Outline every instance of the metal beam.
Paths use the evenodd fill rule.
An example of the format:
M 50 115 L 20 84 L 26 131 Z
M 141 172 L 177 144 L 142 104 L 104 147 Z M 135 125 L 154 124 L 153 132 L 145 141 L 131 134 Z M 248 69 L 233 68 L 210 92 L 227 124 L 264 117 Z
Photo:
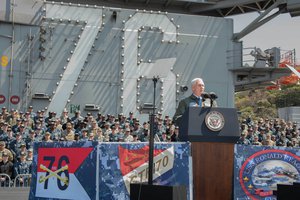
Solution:
M 4 35 L 0 34 L 0 37 L 9 38 L 11 39 L 13 37 L 10 35 Z
M 270 67 L 262 68 L 248 67 L 245 67 L 236 69 L 232 70 L 229 70 L 233 72 L 235 78 L 234 80 L 235 90 L 236 92 L 256 88 L 263 87 L 271 85 L 271 81 L 274 81 L 283 76 L 291 75 L 291 71 L 287 68 L 268 68 Z M 246 77 L 242 80 L 238 80 L 238 76 L 243 76 Z
M 167 7 L 170 5 L 173 0 L 167 0 L 164 6 Z
M 283 8 L 279 10 L 275 13 L 271 15 L 264 19 L 263 18 L 269 14 L 274 8 L 278 7 L 281 3 L 285 1 L 286 0 L 279 0 L 272 5 L 262 13 L 257 18 L 241 31 L 239 33 L 235 33 L 233 36 L 233 40 L 237 41 L 256 29 L 266 23 L 280 14 L 286 9 L 284 8 Z
M 210 11 L 218 9 L 234 7 L 235 6 L 242 6 L 246 4 L 250 4 L 260 2 L 266 1 L 264 0 L 238 0 L 240 1 L 232 0 L 229 0 L 225 1 L 220 1 L 215 4 L 209 5 L 195 5 L 188 10 L 194 13 Z
M 175 0 L 178 2 L 186 2 L 198 4 L 215 4 L 218 2 L 213 2 L 206 0 Z

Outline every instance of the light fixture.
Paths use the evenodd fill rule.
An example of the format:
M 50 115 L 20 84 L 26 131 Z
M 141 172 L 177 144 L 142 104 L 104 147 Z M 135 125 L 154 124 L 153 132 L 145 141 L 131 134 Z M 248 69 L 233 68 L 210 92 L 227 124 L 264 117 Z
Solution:
M 188 90 L 188 86 L 184 85 L 182 85 L 181 87 L 180 85 L 180 89 L 182 92 L 186 92 Z

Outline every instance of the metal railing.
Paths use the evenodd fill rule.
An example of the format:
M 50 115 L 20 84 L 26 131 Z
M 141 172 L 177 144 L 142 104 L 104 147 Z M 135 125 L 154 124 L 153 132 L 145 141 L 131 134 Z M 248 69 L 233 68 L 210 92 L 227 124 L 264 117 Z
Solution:
M 8 174 L 2 173 L 0 173 L 0 188 L 3 187 L 30 187 L 31 181 L 31 174 L 21 174 L 17 175 L 13 180 Z
M 14 180 L 14 187 L 30 187 L 31 179 L 31 174 L 20 174 L 16 176 Z
M 12 185 L 12 181 L 9 175 L 8 175 L 4 173 L 0 173 L 0 187 L 11 187 Z

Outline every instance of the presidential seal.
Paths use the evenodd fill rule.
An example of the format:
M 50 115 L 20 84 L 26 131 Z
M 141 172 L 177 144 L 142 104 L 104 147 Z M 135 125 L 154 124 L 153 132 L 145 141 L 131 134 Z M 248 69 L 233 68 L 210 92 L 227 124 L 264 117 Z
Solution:
M 210 129 L 212 131 L 219 131 L 224 127 L 225 123 L 224 117 L 223 116 L 220 112 L 216 111 L 212 111 L 208 113 L 205 118 L 205 123 L 209 130 Z

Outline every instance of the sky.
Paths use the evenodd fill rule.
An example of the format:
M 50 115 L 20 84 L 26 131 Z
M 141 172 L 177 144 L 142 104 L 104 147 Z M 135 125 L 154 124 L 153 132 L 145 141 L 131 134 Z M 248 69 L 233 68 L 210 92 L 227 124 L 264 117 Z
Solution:
M 243 47 L 255 47 L 260 48 L 263 50 L 268 49 L 274 47 L 278 47 L 282 50 L 291 50 L 296 49 L 296 63 L 300 65 L 300 16 L 296 17 L 291 17 L 289 13 L 286 14 L 281 14 L 252 32 L 247 35 L 241 39 L 243 42 Z M 248 25 L 255 19 L 259 16 L 258 13 L 248 13 L 250 14 L 245 14 L 233 16 L 234 22 L 234 32 L 238 32 L 242 30 L 246 26 Z

